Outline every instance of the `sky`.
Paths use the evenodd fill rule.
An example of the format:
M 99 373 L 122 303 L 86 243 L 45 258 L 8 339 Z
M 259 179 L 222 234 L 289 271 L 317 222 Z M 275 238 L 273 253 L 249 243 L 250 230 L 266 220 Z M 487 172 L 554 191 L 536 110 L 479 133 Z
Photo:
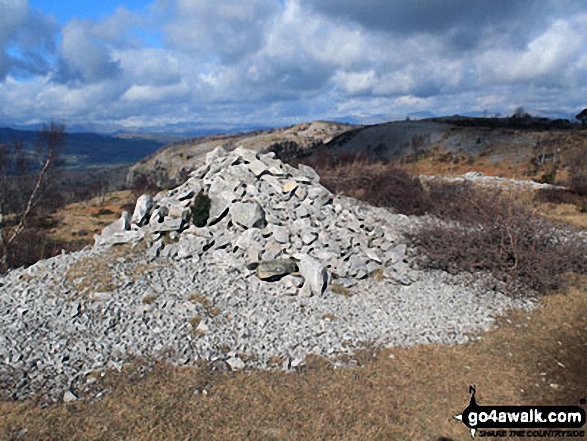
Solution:
M 581 0 L 203 0 L 0 0 L 0 125 L 17 126 L 42 123 L 53 119 L 69 125 L 90 125 L 103 130 L 148 131 L 193 130 L 211 128 L 274 127 L 321 119 L 367 124 L 430 115 L 510 115 L 520 105 L 532 114 L 571 117 L 587 106 L 587 2 Z

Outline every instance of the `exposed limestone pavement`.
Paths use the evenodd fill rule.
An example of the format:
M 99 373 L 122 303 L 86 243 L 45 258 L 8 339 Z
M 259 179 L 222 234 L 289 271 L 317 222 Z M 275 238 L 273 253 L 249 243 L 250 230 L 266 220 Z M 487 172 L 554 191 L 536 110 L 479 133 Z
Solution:
M 511 308 L 533 307 L 534 301 L 507 298 L 487 280 L 416 270 L 411 265 L 412 253 L 402 233 L 417 226 L 417 220 L 347 198 L 335 196 L 319 184 L 319 177 L 312 169 L 301 165 L 296 169 L 268 155 L 241 148 L 228 153 L 220 148 L 208 153 L 206 160 L 181 187 L 153 196 L 140 197 L 132 214 L 127 213 L 97 236 L 95 246 L 70 255 L 62 255 L 7 274 L 0 281 L 0 388 L 8 398 L 23 399 L 37 393 L 50 399 L 69 401 L 103 395 L 100 378 L 109 369 L 119 369 L 137 357 L 143 361 L 164 360 L 180 366 L 209 362 L 217 368 L 237 369 L 278 367 L 285 370 L 302 366 L 308 353 L 339 359 L 365 344 L 405 346 L 422 343 L 460 343 L 492 325 L 494 317 Z

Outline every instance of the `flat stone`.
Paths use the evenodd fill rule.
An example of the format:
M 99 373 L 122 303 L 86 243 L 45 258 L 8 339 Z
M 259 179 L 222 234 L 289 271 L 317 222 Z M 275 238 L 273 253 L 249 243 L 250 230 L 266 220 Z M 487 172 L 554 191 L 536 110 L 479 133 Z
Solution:
M 268 167 L 266 164 L 259 160 L 255 158 L 255 159 L 251 160 L 247 166 L 252 173 L 256 176 L 258 177 L 262 175 L 266 170 L 267 172 Z
M 166 217 L 162 222 L 158 222 L 160 221 L 150 223 L 149 226 L 151 232 L 156 233 L 175 231 L 180 231 L 187 223 L 184 219 L 178 218 Z
M 210 196 L 211 204 L 207 225 L 211 225 L 219 221 L 228 213 L 230 205 L 233 203 L 234 198 L 234 194 L 230 192 L 223 192 L 221 193 L 217 193 Z
M 271 175 L 264 175 L 261 177 L 261 181 L 266 183 L 277 192 L 282 192 L 282 185 L 279 179 Z
M 281 279 L 283 276 L 298 272 L 298 266 L 295 260 L 291 259 L 277 259 L 273 260 L 262 261 L 249 265 L 249 268 L 255 269 L 257 277 L 262 280 L 271 281 L 275 281 Z
M 204 251 L 206 247 L 210 242 L 210 238 L 199 236 L 194 236 L 188 237 L 182 236 L 177 244 L 178 248 L 177 255 L 178 258 L 185 258 L 190 257 L 196 255 L 201 255 Z
M 405 257 L 407 248 L 405 244 L 400 244 L 391 249 L 387 250 L 385 253 L 385 257 L 386 261 L 390 261 L 393 264 L 403 261 Z
M 299 164 L 298 167 L 299 175 L 295 177 L 298 181 L 308 183 L 319 183 L 320 179 L 319 175 L 310 167 L 303 164 Z
M 63 401 L 66 403 L 70 403 L 78 400 L 78 397 L 69 390 L 66 390 L 63 396 Z
M 298 186 L 298 184 L 295 180 L 291 179 L 289 179 L 283 183 L 282 190 L 285 193 L 289 193 L 293 191 L 295 191 Z
M 308 194 L 307 198 L 314 204 L 312 205 L 322 206 L 326 204 L 327 202 L 332 201 L 332 194 L 328 190 L 323 187 L 318 185 L 319 186 L 313 186 L 308 189 Z
M 262 260 L 273 260 L 279 257 L 283 252 L 283 245 L 273 239 L 269 239 L 266 244 L 262 254 Z
M 162 239 L 158 239 L 147 251 L 147 255 L 151 257 L 151 258 L 155 258 L 159 256 L 161 251 L 164 247 L 165 246 Z

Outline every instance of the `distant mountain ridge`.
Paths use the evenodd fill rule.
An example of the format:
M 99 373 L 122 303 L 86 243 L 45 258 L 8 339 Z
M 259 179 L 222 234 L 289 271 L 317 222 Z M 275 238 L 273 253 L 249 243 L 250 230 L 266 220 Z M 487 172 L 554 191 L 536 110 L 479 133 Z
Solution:
M 94 133 L 68 133 L 66 135 L 66 143 L 64 151 L 65 161 L 65 168 L 80 169 L 91 167 L 104 167 L 118 165 L 131 165 L 152 154 L 167 143 L 167 141 L 150 137 L 128 136 L 123 137 L 117 136 L 111 136 Z M 37 143 L 37 131 L 20 130 L 9 128 L 0 128 L 0 144 L 16 142 L 22 142 L 26 149 L 34 149 Z

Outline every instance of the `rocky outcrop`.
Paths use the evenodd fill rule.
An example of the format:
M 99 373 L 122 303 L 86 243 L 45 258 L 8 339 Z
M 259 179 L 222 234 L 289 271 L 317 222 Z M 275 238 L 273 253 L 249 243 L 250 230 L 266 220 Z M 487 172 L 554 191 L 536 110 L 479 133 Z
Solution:
M 220 147 L 227 151 L 231 151 L 240 146 L 258 153 L 276 152 L 279 157 L 284 158 L 306 153 L 312 150 L 314 146 L 323 144 L 328 142 L 338 135 L 358 126 L 333 122 L 315 121 L 282 128 L 230 135 L 222 135 L 198 138 L 170 145 L 138 163 L 130 168 L 127 177 L 127 184 L 132 185 L 146 178 L 161 187 L 169 187 L 172 183 L 176 185 L 183 182 L 190 171 L 202 165 L 207 154 Z M 286 148 L 294 145 L 296 149 Z
M 255 270 L 260 279 L 272 282 L 294 272 L 304 280 L 302 285 L 292 290 L 294 294 L 305 296 L 323 295 L 332 282 L 349 287 L 375 273 L 405 285 L 412 283 L 413 275 L 406 262 L 406 247 L 398 233 L 387 228 L 384 222 L 368 208 L 335 196 L 319 184 L 319 177 L 313 169 L 302 165 L 296 168 L 283 163 L 271 154 L 262 154 L 240 147 L 229 153 L 219 147 L 207 154 L 205 164 L 193 171 L 186 182 L 172 190 L 154 197 L 140 196 L 131 220 L 127 214 L 96 236 L 96 246 L 101 247 L 127 242 L 146 241 L 149 255 L 153 258 L 192 259 L 202 265 L 210 261 L 221 260 L 234 263 L 238 271 Z M 204 225 L 199 227 L 191 221 L 201 216 L 195 203 L 196 197 L 209 197 L 209 213 Z

